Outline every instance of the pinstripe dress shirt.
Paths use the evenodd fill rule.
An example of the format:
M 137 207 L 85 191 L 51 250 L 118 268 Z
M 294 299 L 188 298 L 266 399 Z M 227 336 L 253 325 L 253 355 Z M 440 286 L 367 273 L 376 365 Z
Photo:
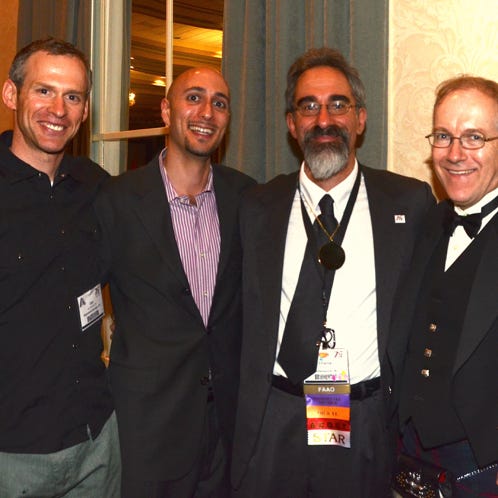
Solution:
M 211 168 L 207 182 L 203 191 L 195 196 L 196 204 L 192 203 L 187 195 L 178 195 L 168 178 L 166 170 L 163 166 L 164 150 L 160 157 L 160 167 L 167 198 L 169 205 L 176 242 L 185 273 L 189 283 L 192 295 L 202 317 L 205 326 L 207 326 L 215 287 L 221 242 L 219 222 L 215 194 L 213 184 L 213 174 Z

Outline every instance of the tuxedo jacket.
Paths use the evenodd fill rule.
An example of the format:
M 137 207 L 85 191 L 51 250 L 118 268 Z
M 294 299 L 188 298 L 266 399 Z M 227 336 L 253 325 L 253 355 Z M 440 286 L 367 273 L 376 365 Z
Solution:
M 498 378 L 496 365 L 498 348 L 498 215 L 495 215 L 478 236 L 483 236 L 486 229 L 486 242 L 474 276 L 469 298 L 466 308 L 456 355 L 451 371 L 451 401 L 461 422 L 479 465 L 483 466 L 498 461 Z M 394 313 L 385 363 L 386 376 L 392 388 L 390 407 L 391 414 L 395 413 L 402 389 L 406 387 L 401 382 L 405 355 L 409 342 L 409 337 L 419 291 L 427 264 L 444 234 L 443 229 L 443 219 L 449 207 L 446 200 L 432 210 L 426 221 L 426 229 L 416 249 L 412 269 L 399 297 L 399 305 Z
M 238 486 L 256 446 L 270 391 L 277 344 L 284 254 L 289 218 L 296 189 L 297 173 L 279 176 L 264 186 L 258 186 L 244 201 L 241 213 L 241 232 L 244 251 L 243 264 L 244 327 L 241 366 L 241 380 L 232 467 L 232 485 Z M 391 173 L 362 166 L 369 204 L 373 233 L 375 260 L 377 304 L 378 348 L 381 359 L 384 354 L 393 298 L 400 278 L 408 270 L 415 238 L 420 228 L 420 221 L 434 200 L 428 184 Z M 404 215 L 405 223 L 395 223 L 395 215 Z
M 215 288 L 208 325 L 205 327 L 190 290 L 177 247 L 168 203 L 157 157 L 147 165 L 115 178 L 102 191 L 96 204 L 105 242 L 103 259 L 109 271 L 109 280 L 115 323 L 109 371 L 118 422 L 124 477 L 133 471 L 145 481 L 163 481 L 177 478 L 188 471 L 198 456 L 206 412 L 210 375 L 218 419 L 228 449 L 231 445 L 237 396 L 241 331 L 241 251 L 238 224 L 238 208 L 241 191 L 256 183 L 251 178 L 235 170 L 219 165 L 213 165 L 213 180 L 220 226 L 221 246 Z

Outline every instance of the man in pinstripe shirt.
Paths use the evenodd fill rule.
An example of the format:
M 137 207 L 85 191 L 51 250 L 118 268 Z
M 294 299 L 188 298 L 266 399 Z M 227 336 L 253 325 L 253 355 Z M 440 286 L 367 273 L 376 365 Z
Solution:
M 195 68 L 182 73 L 173 83 L 161 106 L 163 120 L 169 128 L 168 147 L 146 166 L 118 177 L 102 193 L 97 203 L 105 244 L 103 258 L 110 273 L 110 285 L 116 325 L 111 353 L 110 374 L 118 421 L 123 467 L 122 497 L 126 498 L 211 496 L 222 497 L 228 493 L 227 475 L 238 387 L 241 315 L 240 296 L 241 253 L 237 217 L 240 194 L 255 181 L 238 171 L 211 163 L 211 156 L 220 144 L 229 122 L 230 100 L 228 85 L 218 72 L 207 68 Z

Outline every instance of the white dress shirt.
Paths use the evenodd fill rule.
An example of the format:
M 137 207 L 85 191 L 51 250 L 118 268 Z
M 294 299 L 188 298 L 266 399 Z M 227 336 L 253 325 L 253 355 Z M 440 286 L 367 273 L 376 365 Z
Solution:
M 474 239 L 468 236 L 462 225 L 458 225 L 455 230 L 449 241 L 446 258 L 445 271 L 451 266 L 472 242 Z M 492 201 L 498 194 L 498 188 L 497 188 L 487 194 L 478 202 L 465 210 L 455 206 L 455 212 L 460 215 L 468 215 L 480 212 L 483 206 Z M 498 208 L 497 208 L 483 218 L 479 234 L 498 211 Z
M 336 271 L 327 314 L 327 326 L 335 330 L 336 340 L 336 348 L 344 348 L 348 350 L 350 378 L 352 384 L 380 376 L 377 341 L 376 286 L 374 253 L 372 229 L 366 188 L 362 177 L 358 194 L 342 244 L 346 257 L 344 265 Z M 289 221 L 283 267 L 283 272 L 278 339 L 276 359 L 278 356 L 288 313 L 296 288 L 307 242 L 307 237 L 302 217 L 299 191 L 296 189 Z M 303 163 L 299 175 L 301 191 L 306 200 L 304 203 L 312 224 L 320 213 L 319 202 L 327 192 L 311 181 L 305 173 Z M 340 223 L 359 169 L 356 162 L 354 169 L 347 178 L 328 192 L 334 200 L 334 215 Z M 285 376 L 282 367 L 275 361 L 274 374 Z

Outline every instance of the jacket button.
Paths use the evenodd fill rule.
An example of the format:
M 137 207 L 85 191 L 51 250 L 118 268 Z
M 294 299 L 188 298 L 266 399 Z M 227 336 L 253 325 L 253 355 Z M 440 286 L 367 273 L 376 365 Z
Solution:
M 428 378 L 430 375 L 430 370 L 428 369 L 422 369 L 421 371 L 421 375 L 424 377 Z
M 187 295 L 191 295 L 191 292 L 189 288 L 187 287 L 188 288 L 184 288 L 182 291 L 183 294 L 189 296 Z
M 437 325 L 435 323 L 431 323 L 429 326 L 429 331 L 431 332 L 435 332 L 437 329 Z
M 432 350 L 428 348 L 425 348 L 424 351 L 424 357 L 429 358 L 432 356 Z
M 203 385 L 204 386 L 209 384 L 209 376 L 203 376 L 200 380 L 201 385 Z

